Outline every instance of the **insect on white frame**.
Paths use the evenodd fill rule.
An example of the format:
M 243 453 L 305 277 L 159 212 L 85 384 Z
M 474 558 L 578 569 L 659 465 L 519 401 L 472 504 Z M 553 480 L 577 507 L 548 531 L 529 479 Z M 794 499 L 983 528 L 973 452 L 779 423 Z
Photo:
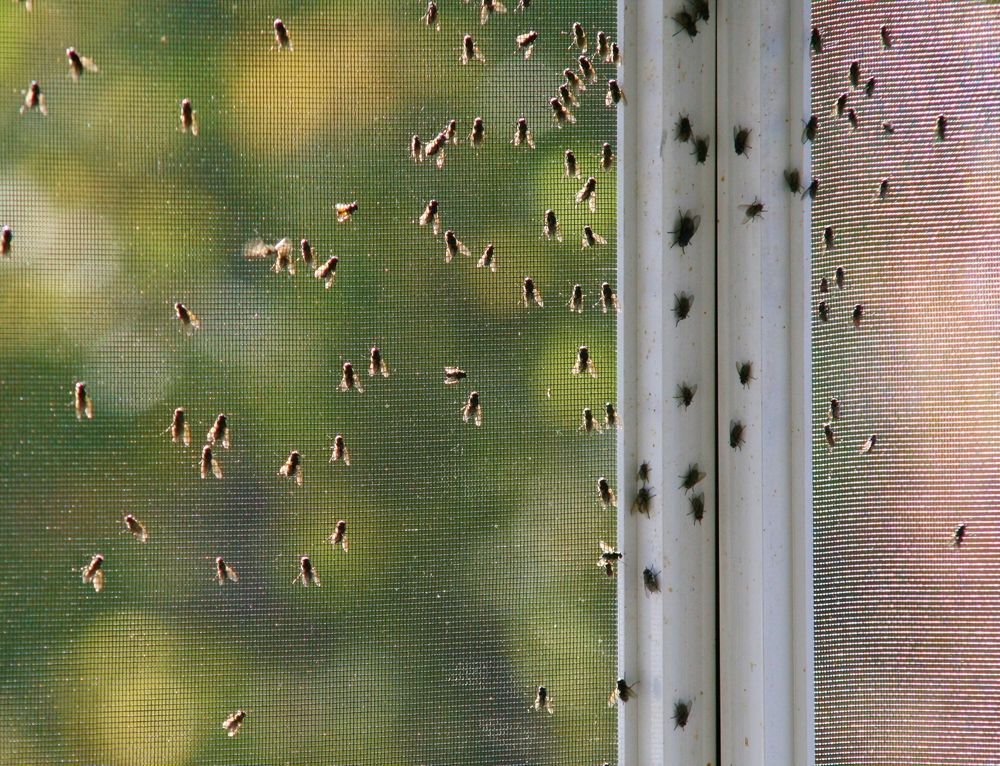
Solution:
M 635 495 L 637 464 L 648 459 L 661 484 L 648 518 L 619 507 L 619 545 L 625 556 L 619 568 L 619 673 L 644 690 L 640 704 L 619 706 L 619 763 L 812 763 L 814 759 L 811 563 L 808 218 L 810 202 L 787 194 L 782 171 L 795 166 L 809 179 L 808 147 L 801 144 L 801 118 L 810 114 L 808 91 L 809 8 L 804 0 L 719 0 L 697 37 L 673 36 L 674 24 L 659 3 L 620 0 L 618 26 L 625 58 L 618 77 L 631 103 L 618 111 L 618 287 L 622 308 L 618 329 L 618 405 L 628 419 L 618 435 L 619 489 L 625 498 Z M 704 523 L 693 524 L 683 492 L 668 485 L 694 461 L 709 475 L 697 489 L 705 495 Z M 688 146 L 673 141 L 672 125 L 678 113 L 689 114 L 698 136 L 715 123 L 706 164 L 696 164 Z M 662 223 L 689 209 L 705 222 L 684 252 L 673 248 Z M 700 297 L 690 318 L 675 328 L 665 299 L 683 286 Z M 738 205 L 757 194 L 768 200 L 768 215 L 746 227 Z M 661 568 L 662 597 L 643 599 L 642 567 Z M 750 157 L 736 157 L 731 136 L 735 124 L 753 129 Z M 687 728 L 674 730 L 671 716 L 675 699 L 694 700 Z M 729 450 L 729 422 L 735 417 L 748 426 L 743 450 Z M 677 407 L 672 397 L 681 382 L 699 387 L 689 408 Z M 753 360 L 755 381 L 742 388 L 734 370 L 738 360 Z M 716 608 L 716 550 L 720 593 Z M 739 264 L 726 254 L 740 252 Z

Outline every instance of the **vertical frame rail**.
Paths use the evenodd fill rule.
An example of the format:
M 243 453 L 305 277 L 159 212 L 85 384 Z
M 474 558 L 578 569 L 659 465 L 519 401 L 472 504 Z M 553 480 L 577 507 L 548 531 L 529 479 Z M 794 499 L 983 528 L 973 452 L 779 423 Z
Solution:
M 808 201 L 790 193 L 783 172 L 797 167 L 805 185 L 809 182 L 808 152 L 801 142 L 803 120 L 808 118 L 808 6 L 804 0 L 723 0 L 719 7 L 718 86 L 720 148 L 718 169 L 719 447 L 720 728 L 721 762 L 752 765 L 813 763 L 811 514 Z M 750 128 L 749 155 L 737 155 L 733 130 Z M 735 448 L 730 444 L 732 424 L 743 423 L 745 441 Z M 750 220 L 745 207 L 757 201 L 764 203 L 763 216 Z M 742 385 L 736 366 L 752 362 L 752 378 Z
M 619 574 L 620 675 L 636 685 L 636 702 L 620 706 L 620 764 L 717 763 L 717 711 L 715 467 L 715 149 L 715 20 L 701 21 L 696 38 L 680 31 L 672 16 L 685 5 L 621 0 L 619 23 L 627 53 L 621 77 L 630 103 L 619 112 L 619 281 L 622 310 L 619 326 L 619 392 L 625 421 L 619 437 L 619 542 L 625 555 Z M 682 113 L 689 115 L 696 135 L 710 138 L 707 162 L 697 164 L 692 143 L 675 140 L 675 124 Z M 649 517 L 630 511 L 640 484 L 636 472 L 641 461 L 651 465 L 652 502 Z M 684 249 L 674 243 L 679 213 L 688 211 L 701 220 L 698 230 Z M 707 475 L 690 492 L 681 487 L 681 476 L 694 464 Z M 680 700 L 694 705 L 685 728 L 674 727 L 674 705 Z M 680 407 L 674 396 L 682 382 L 698 388 L 690 407 Z M 645 592 L 643 575 L 646 566 L 659 570 L 660 592 Z M 693 307 L 684 320 L 674 314 L 675 296 L 693 295 Z M 703 494 L 705 513 L 702 523 L 689 516 L 692 495 Z

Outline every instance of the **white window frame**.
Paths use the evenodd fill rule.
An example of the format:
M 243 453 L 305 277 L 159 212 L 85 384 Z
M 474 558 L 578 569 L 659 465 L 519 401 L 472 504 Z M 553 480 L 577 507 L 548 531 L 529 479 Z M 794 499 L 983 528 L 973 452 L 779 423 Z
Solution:
M 619 358 L 618 391 L 625 426 L 619 436 L 620 544 L 625 554 L 619 576 L 619 674 L 636 685 L 636 704 L 619 705 L 619 764 L 810 764 L 815 761 L 812 584 L 809 203 L 788 192 L 782 171 L 797 166 L 806 184 L 810 178 L 808 148 L 801 143 L 802 120 L 809 114 L 808 0 L 722 0 L 710 2 L 712 18 L 693 40 L 678 31 L 672 16 L 684 3 L 620 0 L 619 33 L 626 56 L 620 77 L 630 103 L 619 111 Z M 693 525 L 678 477 L 695 461 L 708 475 L 698 489 L 705 492 L 706 516 L 701 526 Z M 696 135 L 712 135 L 708 163 L 696 166 L 689 145 L 674 141 L 674 124 L 681 112 L 690 114 Z M 638 463 L 650 462 L 656 495 L 650 519 L 630 512 Z M 698 213 L 702 224 L 686 251 L 670 246 L 678 209 Z M 675 326 L 673 295 L 683 290 L 696 296 L 692 316 Z M 732 130 L 737 123 L 753 130 L 749 158 L 734 154 Z M 693 406 L 685 411 L 674 402 L 675 386 L 683 380 L 699 385 Z M 662 569 L 660 594 L 644 594 L 641 570 L 650 563 Z M 686 729 L 674 729 L 673 703 L 692 698 L 695 704 Z M 738 451 L 728 445 L 732 417 L 746 424 L 746 441 Z M 747 224 L 741 207 L 758 196 L 766 205 L 763 217 Z M 744 388 L 737 379 L 736 362 L 752 360 L 754 379 Z

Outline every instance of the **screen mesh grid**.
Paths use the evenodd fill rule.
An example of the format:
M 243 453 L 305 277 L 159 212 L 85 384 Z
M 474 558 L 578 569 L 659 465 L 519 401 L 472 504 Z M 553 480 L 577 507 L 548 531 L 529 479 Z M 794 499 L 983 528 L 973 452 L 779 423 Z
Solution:
M 820 126 L 813 148 L 813 174 L 821 183 L 813 208 L 814 551 L 817 761 L 826 764 L 994 764 L 1000 761 L 1000 726 L 995 713 L 1000 690 L 998 553 L 1000 538 L 995 511 L 1000 491 L 996 406 L 1000 220 L 997 216 L 1000 109 L 995 98 L 1000 83 L 994 42 L 1000 30 L 997 5 L 983 2 L 817 2 L 811 6 L 822 49 L 812 51 L 812 105 Z M 839 400 L 839 418 L 831 417 L 830 399 Z M 844 267 L 843 288 L 837 286 L 836 268 Z M 853 62 L 858 62 L 857 86 L 851 84 Z M 861 452 L 874 434 L 874 449 Z
M 440 33 L 422 23 L 425 2 L 149 3 L 37 1 L 0 6 L 0 76 L 8 94 L 0 118 L 0 223 L 13 227 L 12 248 L 0 262 L 0 488 L 4 517 L 0 530 L 0 763 L 373 763 L 592 764 L 615 760 L 616 714 L 606 703 L 616 675 L 615 584 L 595 566 L 600 538 L 615 542 L 615 514 L 597 502 L 597 477 L 616 483 L 614 435 L 579 432 L 584 406 L 603 422 L 604 404 L 615 400 L 615 315 L 596 308 L 601 282 L 615 283 L 615 169 L 598 169 L 600 146 L 615 141 L 615 111 L 603 105 L 613 65 L 600 62 L 570 126 L 556 128 L 548 102 L 580 52 L 568 49 L 571 23 L 583 23 L 593 53 L 598 29 L 615 39 L 615 3 L 547 0 L 479 22 L 480 3 L 439 0 Z M 249 240 L 309 239 L 319 262 L 338 256 L 337 280 L 328 291 L 299 260 L 294 278 L 241 255 Z M 233 446 L 214 449 L 224 479 L 199 479 L 200 448 L 217 413 L 228 414 Z M 443 238 L 414 223 L 431 197 L 439 200 L 441 219 L 472 251 L 446 264 Z M 408 156 L 413 132 L 428 141 L 456 118 L 459 144 L 446 146 L 444 167 Z M 193 434 L 187 449 L 165 434 L 175 407 L 186 407 Z M 97 552 L 104 555 L 105 587 L 100 594 L 81 581 L 81 570 Z M 49 115 L 17 112 L 31 80 L 40 82 Z M 72 388 L 83 380 L 96 409 L 93 420 L 75 418 Z M 92 58 L 100 71 L 70 78 L 64 48 Z M 303 486 L 276 475 L 292 449 L 303 455 Z M 588 174 L 598 178 L 596 214 L 573 200 Z M 293 585 L 302 555 L 310 555 L 323 587 Z M 459 55 L 464 33 L 473 34 L 487 61 L 461 66 Z M 523 278 L 531 275 L 545 299 L 545 308 L 519 306 Z M 191 98 L 200 130 L 197 138 L 179 130 L 181 98 Z M 482 395 L 483 426 L 462 422 L 462 409 L 473 389 Z M 572 376 L 579 345 L 588 345 L 600 374 Z M 197 312 L 202 329 L 185 334 L 174 315 L 175 301 Z M 351 361 L 366 392 L 338 392 L 343 362 Z M 542 238 L 543 211 L 556 209 L 565 241 Z M 525 116 L 538 149 L 512 146 L 516 120 Z M 555 715 L 530 711 L 539 683 L 551 690 Z M 392 374 L 368 377 L 368 355 L 379 345 Z M 275 15 L 281 15 L 294 50 L 273 51 Z M 343 434 L 353 462 L 328 464 L 335 434 Z M 348 521 L 349 553 L 327 543 L 339 519 Z M 235 567 L 240 582 L 215 583 L 216 556 Z M 240 708 L 247 712 L 238 737 L 228 738 L 221 722 Z M 532 28 L 540 35 L 527 62 L 513 39 Z M 337 224 L 332 205 L 358 200 L 360 207 L 348 223 Z M 145 545 L 123 530 L 128 512 L 149 529 Z M 476 116 L 485 119 L 486 142 L 473 149 L 467 137 Z M 607 246 L 580 248 L 585 223 L 609 240 Z M 575 151 L 583 178 L 564 178 L 564 150 Z M 496 273 L 475 265 L 488 241 L 495 243 Z M 566 305 L 575 282 L 586 291 L 582 315 Z M 466 369 L 466 380 L 444 386 L 444 366 Z

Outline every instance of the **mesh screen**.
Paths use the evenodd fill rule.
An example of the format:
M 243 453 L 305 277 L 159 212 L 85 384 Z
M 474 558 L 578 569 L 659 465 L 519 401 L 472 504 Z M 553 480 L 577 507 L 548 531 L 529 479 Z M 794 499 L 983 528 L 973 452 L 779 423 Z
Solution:
M 605 403 L 615 401 L 615 314 L 596 307 L 602 282 L 615 283 L 615 168 L 599 170 L 601 143 L 615 144 L 615 111 L 603 102 L 616 66 L 599 61 L 571 125 L 557 127 L 548 102 L 579 55 L 564 32 L 582 22 L 593 54 L 598 29 L 615 39 L 615 3 L 538 0 L 519 13 L 516 0 L 480 26 L 480 3 L 439 0 L 440 32 L 422 22 L 427 2 L 412 0 L 265 3 L 67 2 L 0 3 L 0 146 L 0 222 L 14 231 L 10 249 L 0 262 L 0 507 L 0 764 L 600 763 L 615 760 L 616 713 L 606 705 L 616 677 L 615 582 L 595 566 L 599 539 L 615 541 L 615 514 L 598 501 L 598 476 L 616 485 L 614 435 L 578 431 L 584 406 L 603 424 Z M 228 415 L 232 447 L 214 446 L 223 479 L 199 478 L 205 435 L 219 412 Z M 459 145 L 446 144 L 444 167 L 410 159 L 410 135 L 429 141 L 455 118 Z M 277 253 L 247 260 L 243 249 L 257 237 L 270 245 L 289 237 L 297 274 L 273 272 Z M 173 443 L 167 430 L 175 407 L 186 407 L 192 445 Z M 431 197 L 439 201 L 442 235 L 415 223 Z M 99 68 L 74 79 L 63 50 L 71 46 Z M 31 80 L 39 81 L 49 114 L 20 108 Z M 588 175 L 597 177 L 597 213 L 573 201 Z M 471 252 L 446 263 L 443 229 L 452 229 Z M 599 375 L 571 375 L 580 345 L 588 345 Z M 103 554 L 104 591 L 80 580 L 97 553 Z M 293 450 L 300 451 L 305 483 L 277 475 Z M 519 306 L 525 276 L 533 277 L 546 306 Z M 486 62 L 459 63 L 464 33 L 472 34 Z M 543 212 L 556 210 L 565 241 L 543 239 Z M 514 147 L 515 121 L 524 115 L 538 148 Z M 333 255 L 340 259 L 330 290 L 311 271 Z M 379 346 L 392 374 L 368 376 L 369 348 Z M 482 427 L 462 419 L 471 391 L 481 394 Z M 93 402 L 93 420 L 73 411 L 77 380 Z M 191 100 L 200 135 L 180 130 L 183 98 Z M 178 301 L 199 317 L 201 329 L 185 331 L 173 308 Z M 336 434 L 344 436 L 352 464 L 328 463 Z M 275 50 L 274 16 L 280 12 L 293 50 Z M 323 587 L 293 582 L 308 555 Z M 548 687 L 556 714 L 533 711 L 538 684 Z M 340 519 L 347 521 L 349 553 L 327 542 Z M 349 360 L 365 392 L 337 390 Z M 536 29 L 534 56 L 525 61 L 514 36 Z M 485 120 L 486 142 L 476 149 L 467 140 L 475 117 Z M 246 711 L 238 737 L 228 738 L 222 722 L 238 710 Z M 607 246 L 580 247 L 583 225 L 608 238 Z M 216 583 L 217 556 L 238 573 L 239 582 Z M 357 200 L 352 220 L 338 225 L 332 205 Z M 298 258 L 299 240 L 308 237 L 317 260 L 310 269 Z M 565 178 L 563 156 L 574 150 L 583 178 Z M 585 291 L 581 315 L 566 308 L 575 283 Z M 146 544 L 125 529 L 126 513 L 149 531 Z M 490 241 L 498 270 L 475 266 Z M 445 366 L 465 369 L 467 378 L 445 386 Z
M 813 21 L 822 36 L 822 51 L 812 53 L 813 112 L 819 116 L 819 133 L 814 144 L 813 171 L 821 186 L 813 208 L 814 481 L 817 761 L 832 764 L 994 764 L 1000 762 L 1000 726 L 995 712 L 1000 692 L 1000 591 L 997 578 L 1000 535 L 995 512 L 1000 495 L 996 404 L 1000 220 L 997 216 L 1000 111 L 995 96 L 1000 85 L 995 46 L 1000 29 L 997 5 L 978 2 L 834 2 L 813 2 Z M 830 418 L 830 398 L 839 399 L 839 418 Z M 859 61 L 858 86 L 851 84 L 851 64 Z M 835 443 L 829 448 L 823 425 L 829 423 Z M 837 97 L 848 94 L 842 115 L 837 114 Z M 845 268 L 842 290 L 835 279 L 838 266 Z M 874 434 L 873 450 L 861 452 Z

